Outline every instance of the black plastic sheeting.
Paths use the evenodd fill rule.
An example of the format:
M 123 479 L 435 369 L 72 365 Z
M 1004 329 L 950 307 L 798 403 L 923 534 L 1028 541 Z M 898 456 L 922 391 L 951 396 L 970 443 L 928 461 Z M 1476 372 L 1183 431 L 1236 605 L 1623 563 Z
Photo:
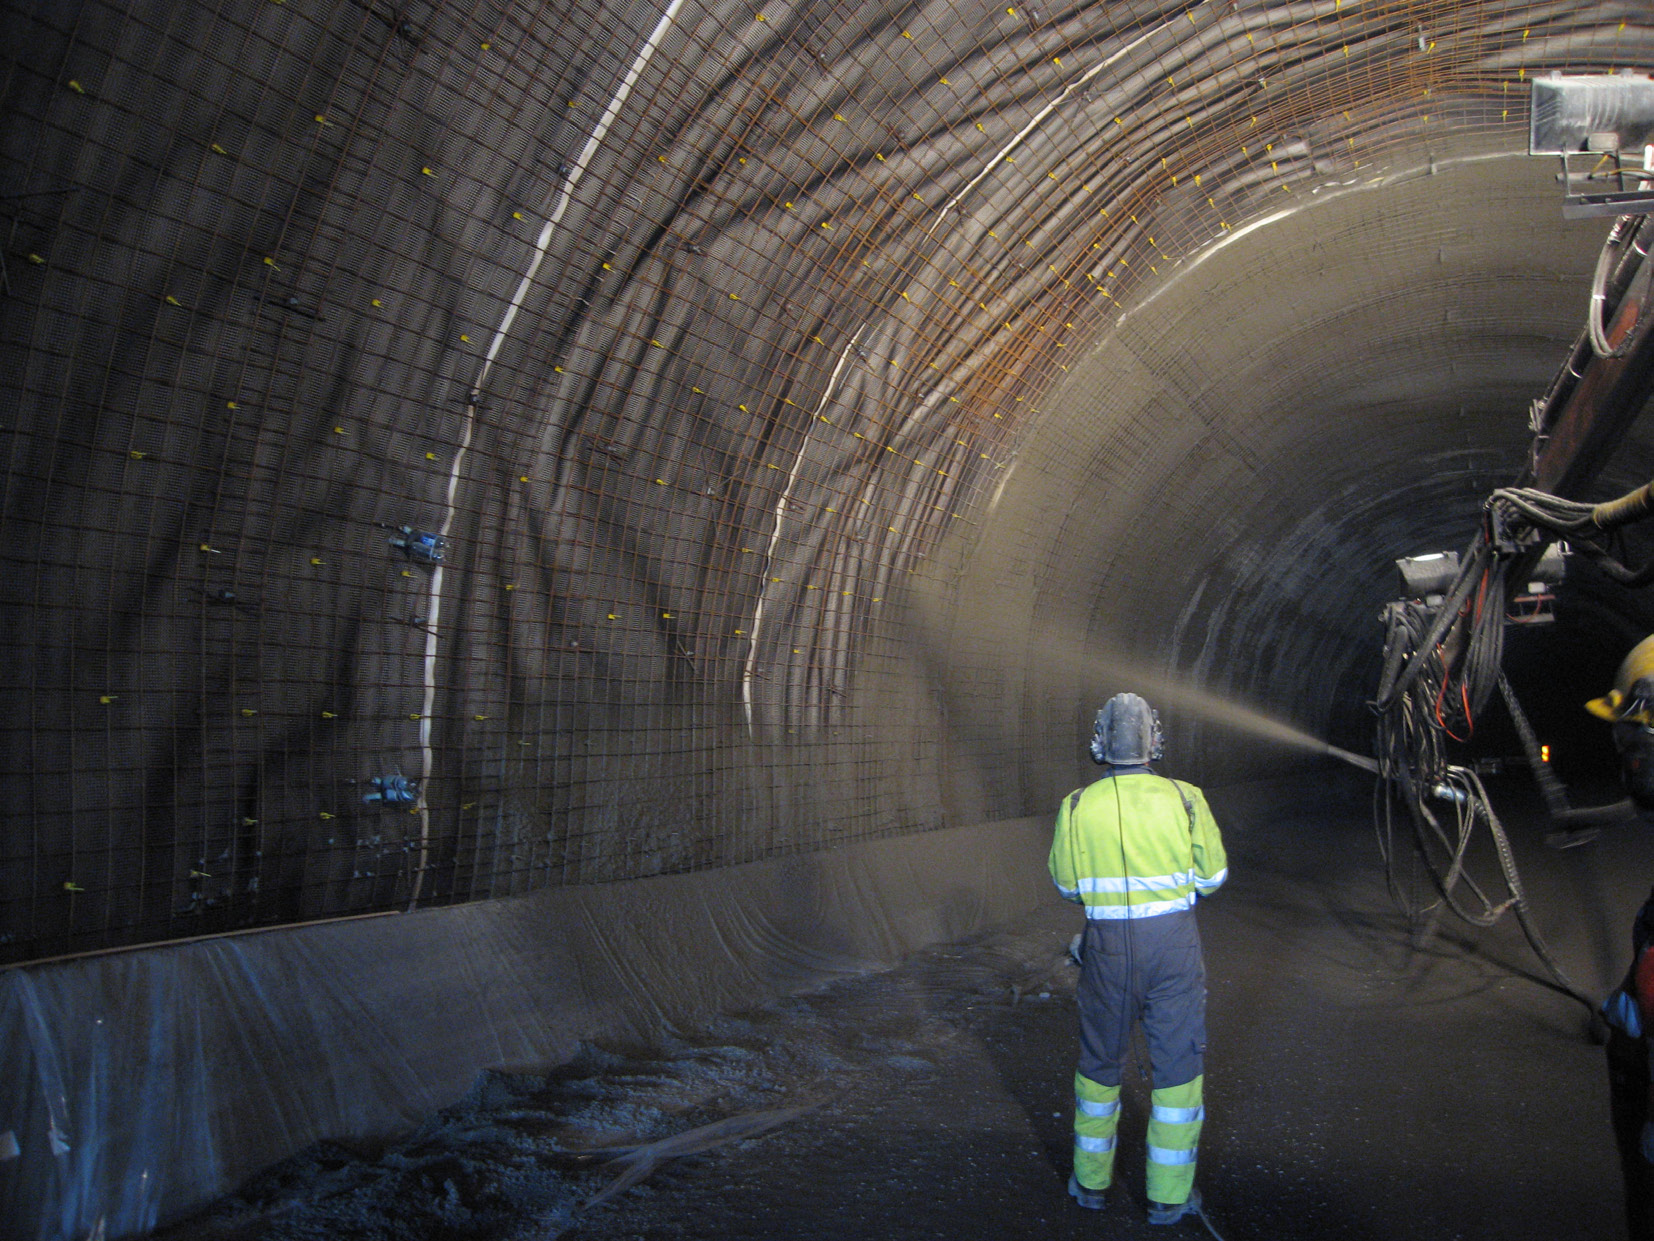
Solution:
M 1029 910 L 1051 895 L 1042 860 L 1050 841 L 1042 819 L 911 836 L 697 874 L 602 886 L 580 885 L 513 899 L 113 954 L 0 974 L 0 1042 L 7 1050 L 0 1114 L 22 1154 L 0 1162 L 1 1237 L 114 1237 L 143 1232 L 229 1190 L 261 1168 L 322 1138 L 376 1139 L 403 1130 L 461 1096 L 484 1069 L 541 1070 L 569 1059 L 588 1038 L 639 1044 L 717 1013 L 830 979 L 893 964 L 925 944 L 968 936 Z

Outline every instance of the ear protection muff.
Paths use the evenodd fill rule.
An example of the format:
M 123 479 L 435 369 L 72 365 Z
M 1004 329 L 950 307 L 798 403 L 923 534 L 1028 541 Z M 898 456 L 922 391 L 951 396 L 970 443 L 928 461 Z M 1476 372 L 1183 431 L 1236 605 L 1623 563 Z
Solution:
M 1105 747 L 1105 710 L 1099 708 L 1094 718 L 1094 725 L 1089 747 L 1090 756 L 1094 762 L 1100 765 L 1107 762 Z

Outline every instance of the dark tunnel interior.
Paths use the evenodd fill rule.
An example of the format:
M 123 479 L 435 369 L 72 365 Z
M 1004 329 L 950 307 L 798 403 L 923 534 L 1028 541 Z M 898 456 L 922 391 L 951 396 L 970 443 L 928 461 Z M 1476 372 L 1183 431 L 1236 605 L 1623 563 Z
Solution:
M 356 951 L 395 958 L 391 914 L 441 909 L 481 927 L 509 897 L 624 903 L 628 884 L 833 859 L 1046 813 L 1085 774 L 1088 721 L 1109 693 L 1136 687 L 1160 701 L 1178 774 L 1213 788 L 1319 769 L 1327 760 L 1235 719 L 1234 704 L 1356 754 L 1372 750 L 1372 700 L 1396 558 L 1461 547 L 1529 454 L 1529 413 L 1580 334 L 1606 220 L 1563 220 L 1554 161 L 1527 155 L 1528 87 L 1544 73 L 1646 72 L 1654 21 L 1644 0 L 1221 0 L 1094 3 L 382 0 L 7 0 L 0 14 L 0 507 L 0 965 L 20 965 L 280 927 L 362 927 Z M 1605 726 L 1582 712 L 1654 619 L 1650 600 L 1576 564 L 1550 623 L 1512 633 L 1507 670 L 1566 784 L 1614 797 Z M 1578 500 L 1615 496 L 1654 477 L 1654 429 L 1640 420 Z M 0 1002 L 0 1027 L 44 1066 L 51 1004 L 23 990 Z M 52 1182 L 82 1223 L 113 1163 Z M 1508 760 L 1521 748 L 1496 710 L 1464 753 Z M 122 1219 L 149 1227 L 178 1203 L 159 1191 Z

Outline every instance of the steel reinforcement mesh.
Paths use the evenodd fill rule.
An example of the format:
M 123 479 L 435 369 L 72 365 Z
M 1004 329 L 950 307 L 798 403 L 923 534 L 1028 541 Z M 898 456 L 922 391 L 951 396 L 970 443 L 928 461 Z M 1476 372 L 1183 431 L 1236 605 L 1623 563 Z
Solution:
M 1452 132 L 1523 137 L 1532 74 L 1646 67 L 1654 42 L 1646 3 L 1386 2 L 1111 4 L 397 3 L 393 0 L 7 3 L 0 185 L 0 449 L 2 453 L 0 961 L 707 867 L 942 824 L 947 763 L 902 602 L 916 574 L 947 592 L 942 539 L 969 540 L 1043 398 L 1126 303 L 1200 246 L 1306 192 L 1379 174 L 1393 153 Z M 991 696 L 995 678 L 963 670 L 961 684 Z M 992 809 L 1024 813 L 1011 790 Z

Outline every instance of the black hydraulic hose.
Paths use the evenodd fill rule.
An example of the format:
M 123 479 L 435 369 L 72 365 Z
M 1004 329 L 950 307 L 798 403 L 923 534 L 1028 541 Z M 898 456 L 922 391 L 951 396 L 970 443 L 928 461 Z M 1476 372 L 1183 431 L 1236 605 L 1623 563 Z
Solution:
M 1548 809 L 1553 818 L 1566 814 L 1570 808 L 1565 790 L 1548 763 L 1543 760 L 1537 738 L 1505 674 L 1501 671 L 1498 677 L 1499 689 L 1516 728 Z
M 1566 535 L 1610 530 L 1641 520 L 1654 512 L 1654 480 L 1617 498 L 1592 505 L 1567 500 L 1530 488 L 1501 488 L 1492 493 L 1489 503 L 1506 505 L 1532 525 L 1553 534 Z
M 1570 535 L 1589 530 L 1591 525 L 1592 506 L 1564 500 L 1541 491 L 1522 488 L 1497 489 L 1488 500 L 1489 507 L 1502 506 L 1533 527 L 1558 535 Z
M 1460 682 L 1467 690 L 1469 720 L 1466 725 L 1473 727 L 1473 718 L 1479 718 L 1495 686 L 1502 664 L 1505 634 L 1506 582 L 1510 561 L 1497 559 L 1489 567 L 1480 611 L 1470 619 L 1469 637 L 1461 664 Z
M 1508 488 L 1495 491 L 1488 504 L 1508 509 L 1532 527 L 1550 534 L 1568 538 L 1573 549 L 1598 564 L 1609 577 L 1622 585 L 1641 586 L 1654 582 L 1654 561 L 1636 569 L 1620 563 L 1597 539 L 1600 534 L 1643 519 L 1654 513 L 1654 480 L 1620 497 L 1593 505 L 1564 500 L 1544 492 L 1526 488 Z
M 1412 804 L 1418 822 L 1427 823 L 1444 850 L 1450 854 L 1451 861 L 1445 874 L 1432 874 L 1446 906 L 1462 920 L 1474 926 L 1487 927 L 1493 926 L 1512 904 L 1510 900 L 1495 904 L 1473 877 L 1463 872 L 1463 859 L 1473 833 L 1475 811 L 1472 806 L 1468 821 L 1463 810 L 1459 816 L 1458 842 L 1451 841 L 1437 818 L 1419 796 L 1415 784 Z M 1461 881 L 1483 909 L 1477 913 L 1463 906 L 1454 894 Z M 1417 938 L 1425 943 L 1433 932 L 1433 924 Z
M 1558 962 L 1534 922 L 1507 833 L 1492 807 L 1484 785 L 1474 771 L 1458 767 L 1447 768 L 1443 778 L 1449 792 L 1463 797 L 1459 811 L 1460 829 L 1454 841 L 1424 801 L 1424 790 L 1404 757 L 1387 759 L 1388 780 L 1379 781 L 1388 788 L 1398 787 L 1414 822 L 1426 866 L 1445 906 L 1470 925 L 1491 926 L 1508 910 L 1514 912 L 1530 948 L 1549 973 L 1556 987 L 1595 1014 L 1597 1003 L 1577 986 Z M 1495 905 L 1462 867 L 1478 813 L 1486 819 L 1509 897 Z M 1375 805 L 1375 829 L 1380 829 L 1380 849 L 1386 864 L 1386 880 L 1393 899 L 1410 918 L 1419 915 L 1400 900 L 1394 878 L 1395 854 L 1379 824 Z M 1438 870 L 1422 847 L 1427 836 L 1432 836 L 1451 858 L 1444 872 Z M 1479 913 L 1465 907 L 1454 892 L 1462 883 L 1482 907 Z M 1434 933 L 1434 914 L 1418 938 L 1423 943 Z M 1384 824 L 1390 824 L 1390 793 L 1385 792 Z
M 1379 682 L 1378 697 L 1380 701 L 1387 700 L 1408 650 L 1412 649 L 1406 639 L 1414 634 L 1404 605 L 1399 605 L 1390 613 L 1383 658 L 1383 666 Z
M 1631 587 L 1645 586 L 1654 581 L 1654 560 L 1638 568 L 1626 567 L 1601 547 L 1585 543 L 1576 543 L 1574 549 L 1598 565 L 1606 575 L 1619 584 Z
M 1424 640 L 1417 646 L 1394 684 L 1378 696 L 1374 706 L 1381 712 L 1388 710 L 1398 696 L 1408 690 L 1421 674 L 1427 662 L 1457 619 L 1474 583 L 1481 578 L 1487 569 L 1488 549 L 1486 542 L 1478 539 L 1467 556 L 1458 576 L 1438 612 Z
M 1531 919 L 1523 887 L 1506 834 L 1488 799 L 1479 777 L 1471 770 L 1463 774 L 1473 784 L 1478 802 L 1489 823 L 1507 885 L 1512 893 L 1514 909 L 1523 932 L 1533 950 L 1549 971 L 1558 986 L 1594 1014 L 1598 1005 L 1576 985 L 1556 961 Z

